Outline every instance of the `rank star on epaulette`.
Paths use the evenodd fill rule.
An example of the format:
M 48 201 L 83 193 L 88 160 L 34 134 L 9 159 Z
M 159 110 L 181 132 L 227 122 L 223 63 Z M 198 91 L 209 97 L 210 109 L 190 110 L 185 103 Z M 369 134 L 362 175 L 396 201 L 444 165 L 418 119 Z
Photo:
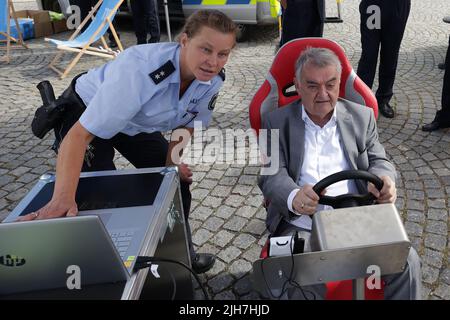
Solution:
M 225 70 L 226 69 L 222 68 L 218 75 L 221 77 L 222 81 L 225 81 L 226 76 L 225 75 Z
M 169 60 L 163 65 L 162 66 L 151 73 L 149 75 L 155 84 L 158 84 L 164 80 L 169 76 L 175 71 L 175 68 L 172 62 Z

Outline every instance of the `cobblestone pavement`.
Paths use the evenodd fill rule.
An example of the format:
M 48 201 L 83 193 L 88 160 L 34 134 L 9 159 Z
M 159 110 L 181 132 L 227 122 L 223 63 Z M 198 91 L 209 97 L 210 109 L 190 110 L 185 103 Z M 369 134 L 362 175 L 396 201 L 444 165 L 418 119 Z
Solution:
M 397 206 L 402 215 L 410 239 L 422 258 L 423 299 L 450 299 L 450 274 L 448 250 L 448 238 L 450 179 L 450 129 L 442 130 L 432 133 L 425 133 L 420 130 L 421 125 L 431 121 L 440 104 L 443 72 L 436 65 L 444 60 L 450 27 L 442 22 L 442 17 L 450 12 L 450 3 L 446 1 L 424 0 L 414 2 L 401 49 L 393 102 L 398 114 L 393 120 L 380 117 L 378 121 L 380 137 L 399 173 Z M 213 299 L 259 299 L 252 289 L 249 274 L 267 236 L 264 225 L 265 211 L 261 206 L 262 196 L 256 184 L 258 169 L 255 165 L 195 165 L 191 221 L 194 242 L 201 252 L 211 252 L 219 257 L 213 269 L 201 277 Z M 28 41 L 31 50 L 16 52 L 10 65 L 0 63 L 0 222 L 36 182 L 41 174 L 54 170 L 55 158 L 50 148 L 52 141 L 50 134 L 45 140 L 36 139 L 30 132 L 30 123 L 35 109 L 41 102 L 35 85 L 43 79 L 51 80 L 57 94 L 68 86 L 70 79 L 60 80 L 45 67 L 56 52 L 40 39 Z M 247 108 L 253 94 L 262 83 L 273 57 L 278 34 L 275 28 L 252 28 L 247 42 L 239 44 L 227 66 L 227 80 L 217 102 L 212 127 L 248 129 Z M 325 37 L 338 41 L 344 48 L 355 68 L 360 55 L 358 0 L 346 0 L 343 5 L 344 24 L 326 24 Z M 105 62 L 102 59 L 84 56 L 71 76 Z M 134 36 L 129 28 L 120 31 L 126 46 L 134 44 Z M 117 157 L 120 167 L 128 166 L 126 161 Z M 61 34 L 56 37 L 66 38 L 68 34 Z M 334 5 L 328 8 L 331 16 Z M 201 299 L 201 292 L 197 289 L 197 295 Z

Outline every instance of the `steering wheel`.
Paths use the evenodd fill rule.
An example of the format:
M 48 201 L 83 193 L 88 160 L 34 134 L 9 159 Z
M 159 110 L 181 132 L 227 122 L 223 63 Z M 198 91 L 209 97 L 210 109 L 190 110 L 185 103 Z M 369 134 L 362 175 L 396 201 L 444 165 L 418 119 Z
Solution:
M 352 179 L 358 179 L 372 182 L 379 191 L 382 189 L 384 183 L 380 178 L 369 172 L 360 170 L 346 170 L 331 175 L 316 183 L 313 189 L 320 197 L 319 202 L 320 204 L 332 206 L 334 209 L 341 208 L 369 205 L 374 204 L 375 197 L 372 193 L 368 192 L 365 194 L 345 194 L 337 196 L 331 196 L 321 195 L 322 191 L 329 186 L 337 182 Z

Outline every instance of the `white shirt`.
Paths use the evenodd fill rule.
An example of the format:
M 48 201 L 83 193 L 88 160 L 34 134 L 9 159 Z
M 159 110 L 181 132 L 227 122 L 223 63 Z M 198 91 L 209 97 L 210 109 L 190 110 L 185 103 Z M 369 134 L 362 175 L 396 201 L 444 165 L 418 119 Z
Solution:
M 303 105 L 302 120 L 305 124 L 304 158 L 297 184 L 301 187 L 307 184 L 314 185 L 325 177 L 338 172 L 351 169 L 344 153 L 344 148 L 337 125 L 337 110 L 338 105 L 336 105 L 332 117 L 322 128 L 314 123 L 307 114 Z M 346 180 L 330 185 L 326 190 L 326 195 L 335 196 L 350 193 L 357 193 L 356 183 L 352 180 Z M 300 216 L 288 222 L 305 229 L 311 230 L 312 220 L 309 215 L 303 215 L 293 210 L 292 203 L 295 196 L 300 189 L 294 189 L 290 194 L 287 201 L 288 210 Z M 317 211 L 328 210 L 332 209 L 332 207 L 318 204 Z

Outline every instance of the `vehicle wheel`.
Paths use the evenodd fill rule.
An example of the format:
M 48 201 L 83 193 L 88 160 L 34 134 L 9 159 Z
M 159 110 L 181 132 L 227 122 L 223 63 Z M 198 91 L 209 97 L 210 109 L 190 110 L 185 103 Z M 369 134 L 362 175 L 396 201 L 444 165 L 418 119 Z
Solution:
M 246 34 L 248 29 L 246 25 L 242 24 L 238 24 L 237 27 L 238 27 L 237 38 L 237 42 L 242 42 L 246 41 L 246 38 L 247 34 Z

